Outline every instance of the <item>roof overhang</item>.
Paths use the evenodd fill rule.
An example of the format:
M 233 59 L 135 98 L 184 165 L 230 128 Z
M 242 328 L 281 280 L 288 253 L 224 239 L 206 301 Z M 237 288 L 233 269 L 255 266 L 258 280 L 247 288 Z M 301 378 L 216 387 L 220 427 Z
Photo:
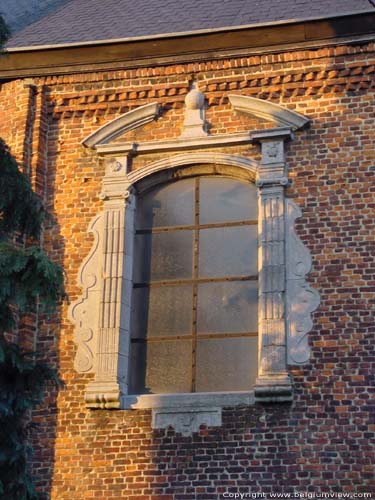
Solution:
M 331 44 L 356 43 L 374 40 L 375 30 L 375 10 L 365 12 L 348 14 L 327 18 L 279 22 L 280 23 L 247 26 L 189 33 L 181 33 L 112 41 L 102 41 L 89 43 L 16 48 L 7 49 L 0 59 L 0 79 L 4 80 L 25 77 L 66 74 L 140 67 L 191 62 L 214 58 L 223 58 L 300 49 L 324 46 Z

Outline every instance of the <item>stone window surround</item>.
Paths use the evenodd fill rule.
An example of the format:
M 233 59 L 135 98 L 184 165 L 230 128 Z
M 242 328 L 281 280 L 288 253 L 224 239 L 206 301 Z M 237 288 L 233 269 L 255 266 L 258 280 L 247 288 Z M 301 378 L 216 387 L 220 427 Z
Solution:
M 85 292 L 70 308 L 70 318 L 76 326 L 75 339 L 78 348 L 75 363 L 76 370 L 82 373 L 95 372 L 95 379 L 88 384 L 85 397 L 88 408 L 119 408 L 124 409 L 153 408 L 153 427 L 163 427 L 172 424 L 176 430 L 185 434 L 199 429 L 199 424 L 220 425 L 222 406 L 249 405 L 255 402 L 292 401 L 292 383 L 286 364 L 303 364 L 309 359 L 309 351 L 307 335 L 312 326 L 310 314 L 319 304 L 318 293 L 307 284 L 305 277 L 311 266 L 311 259 L 308 251 L 294 232 L 294 220 L 301 215 L 300 209 L 291 201 L 285 198 L 285 189 L 288 183 L 284 152 L 284 142 L 293 138 L 292 126 L 285 127 L 286 122 L 277 119 L 276 123 L 282 127 L 244 134 L 220 136 L 194 137 L 183 137 L 179 140 L 154 143 L 155 151 L 176 152 L 183 150 L 188 152 L 166 157 L 138 170 L 130 171 L 128 165 L 131 155 L 152 152 L 152 144 L 147 143 L 135 151 L 132 143 L 108 144 L 102 127 L 99 141 L 89 144 L 107 158 L 102 195 L 105 210 L 92 220 L 89 230 L 96 236 L 93 248 L 80 269 L 79 280 Z M 254 391 L 226 393 L 139 395 L 127 395 L 127 366 L 129 359 L 129 322 L 131 309 L 133 225 L 137 191 L 153 184 L 157 174 L 167 178 L 177 172 L 194 175 L 207 172 L 208 164 L 214 164 L 216 173 L 255 182 L 258 188 L 259 208 L 259 370 Z M 198 141 L 200 149 L 251 143 L 261 143 L 262 159 L 260 163 L 237 154 L 192 152 Z M 156 116 L 156 107 L 148 105 L 148 114 Z M 247 98 L 236 96 L 240 102 L 242 111 Z M 118 135 L 112 126 L 110 130 L 111 138 Z M 285 114 L 290 123 L 290 110 Z M 92 315 L 86 314 L 87 309 L 96 313 Z M 302 120 L 293 129 L 300 128 Z M 125 121 L 129 131 L 129 119 Z M 127 156 L 113 156 L 119 153 Z

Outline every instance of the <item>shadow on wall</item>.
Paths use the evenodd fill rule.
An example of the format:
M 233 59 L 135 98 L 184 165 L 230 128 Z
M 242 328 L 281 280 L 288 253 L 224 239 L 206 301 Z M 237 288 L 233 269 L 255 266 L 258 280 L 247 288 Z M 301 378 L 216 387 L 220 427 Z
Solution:
M 55 180 L 56 174 L 54 160 L 56 156 L 58 137 L 50 133 L 51 119 L 47 114 L 49 88 L 45 86 L 37 93 L 35 87 L 29 86 L 30 97 L 24 137 L 23 156 L 24 172 L 30 176 L 32 185 L 34 189 L 43 201 L 47 211 L 47 215 L 42 234 L 41 243 L 43 248 L 52 261 L 63 266 L 65 251 L 65 242 L 54 214 Z M 45 392 L 43 403 L 33 411 L 33 421 L 36 425 L 32 432 L 31 441 L 34 451 L 31 467 L 31 471 L 38 490 L 41 494 L 41 499 L 49 499 L 51 487 L 54 474 L 55 446 L 57 419 L 57 401 L 59 394 L 59 390 L 55 385 L 50 385 Z M 60 377 L 60 362 L 59 347 L 63 305 L 60 305 L 52 316 L 37 311 L 34 317 L 35 331 L 32 348 L 47 363 L 55 369 Z

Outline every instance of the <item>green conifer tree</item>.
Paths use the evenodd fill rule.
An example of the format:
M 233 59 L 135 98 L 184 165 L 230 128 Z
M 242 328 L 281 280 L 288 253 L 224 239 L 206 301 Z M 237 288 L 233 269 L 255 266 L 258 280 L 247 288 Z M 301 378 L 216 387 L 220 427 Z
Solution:
M 32 450 L 28 440 L 31 427 L 28 417 L 30 410 L 42 401 L 44 388 L 48 381 L 59 383 L 56 373 L 52 368 L 36 359 L 35 353 L 25 352 L 16 344 L 10 341 L 11 333 L 17 326 L 19 316 L 33 310 L 37 301 L 40 308 L 48 313 L 53 312 L 64 295 L 62 269 L 51 261 L 39 246 L 39 239 L 46 213 L 42 203 L 31 187 L 29 180 L 20 170 L 7 145 L 0 138 L 0 499 L 5 500 L 33 500 L 39 498 L 29 469 Z M 9 35 L 9 30 L 0 16 L 0 46 L 4 43 Z

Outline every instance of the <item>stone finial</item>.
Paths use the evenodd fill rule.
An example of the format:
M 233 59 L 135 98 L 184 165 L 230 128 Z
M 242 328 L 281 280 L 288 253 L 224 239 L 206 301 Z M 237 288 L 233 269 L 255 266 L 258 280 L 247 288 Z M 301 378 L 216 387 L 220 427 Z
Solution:
M 191 89 L 185 99 L 185 118 L 183 128 L 181 135 L 183 137 L 198 137 L 207 136 L 205 116 L 205 99 L 204 94 L 200 91 L 196 82 L 194 82 Z
M 192 87 L 190 91 L 186 96 L 185 100 L 185 104 L 187 109 L 195 110 L 200 109 L 198 110 L 203 110 L 204 106 L 204 94 L 200 91 L 196 82 L 193 82 Z

